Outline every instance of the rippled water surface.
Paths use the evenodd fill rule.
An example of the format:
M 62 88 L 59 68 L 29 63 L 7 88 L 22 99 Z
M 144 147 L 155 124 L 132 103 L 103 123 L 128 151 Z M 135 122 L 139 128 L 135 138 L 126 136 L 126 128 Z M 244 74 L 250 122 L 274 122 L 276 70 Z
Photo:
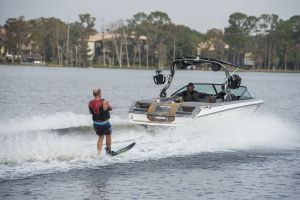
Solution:
M 285 73 L 265 73 L 243 72 L 239 73 L 252 95 L 265 101 L 258 116 L 248 119 L 196 122 L 176 129 L 158 130 L 153 134 L 140 127 L 135 127 L 129 124 L 127 116 L 128 108 L 134 100 L 157 96 L 162 88 L 153 84 L 153 71 L 143 70 L 72 68 L 10 67 L 1 66 L 0 72 L 0 199 L 173 199 L 298 199 L 300 195 L 300 93 L 300 75 Z M 119 148 L 134 141 L 138 144 L 127 153 L 118 157 L 111 158 L 104 155 L 99 159 L 96 153 L 96 137 L 91 126 L 92 122 L 88 113 L 87 104 L 92 97 L 91 90 L 96 87 L 101 87 L 104 98 L 109 99 L 114 109 L 112 113 L 113 135 L 113 148 Z M 208 72 L 180 71 L 175 76 L 169 94 L 189 82 L 213 82 L 220 83 L 224 81 L 223 72 Z

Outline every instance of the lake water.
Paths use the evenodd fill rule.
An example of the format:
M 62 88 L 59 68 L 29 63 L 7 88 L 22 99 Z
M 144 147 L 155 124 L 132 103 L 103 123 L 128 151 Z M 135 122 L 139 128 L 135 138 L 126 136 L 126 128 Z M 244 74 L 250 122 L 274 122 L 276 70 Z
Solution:
M 265 100 L 258 116 L 252 119 L 209 121 L 166 130 L 158 130 L 155 134 L 151 134 L 142 128 L 131 125 L 128 120 L 128 107 L 138 99 L 158 96 L 162 86 L 156 86 L 153 82 L 154 71 L 113 69 L 24 67 L 0 66 L 0 199 L 153 199 L 300 199 L 300 74 L 282 73 L 265 73 L 241 72 L 242 83 L 247 86 L 252 96 Z M 124 155 L 113 158 L 103 155 L 101 159 L 97 158 L 96 146 L 97 136 L 93 133 L 91 117 L 88 112 L 87 104 L 92 97 L 92 89 L 101 86 L 103 97 L 111 101 L 113 108 L 111 120 L 113 127 L 113 149 L 121 148 L 133 141 L 137 143 L 135 147 Z M 220 83 L 224 81 L 223 72 L 207 72 L 181 71 L 176 73 L 173 83 L 169 90 L 169 94 L 189 82 L 213 82 Z

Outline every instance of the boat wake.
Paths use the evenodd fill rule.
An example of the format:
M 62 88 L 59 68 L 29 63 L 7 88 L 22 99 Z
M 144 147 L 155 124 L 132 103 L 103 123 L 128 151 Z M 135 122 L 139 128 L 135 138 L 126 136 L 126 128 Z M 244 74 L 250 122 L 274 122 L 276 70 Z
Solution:
M 92 124 L 91 116 L 89 115 L 77 114 L 69 112 L 62 113 L 56 113 L 48 115 L 43 115 L 31 116 L 27 118 L 17 118 L 6 121 L 0 122 L 0 133 L 22 132 L 29 131 L 52 130 L 65 129 L 77 127 L 82 127 L 91 126 Z M 111 120 L 112 122 L 116 122 L 120 125 L 128 123 L 127 120 L 123 120 L 117 116 L 113 116 Z
M 112 116 L 113 132 L 113 148 L 117 149 L 126 145 L 133 141 L 137 143 L 135 147 L 124 155 L 112 158 L 104 155 L 99 159 L 96 149 L 96 143 L 97 137 L 94 133 L 90 116 L 71 113 L 58 113 L 48 116 L 36 116 L 26 119 L 19 119 L 17 127 L 14 123 L 16 119 L 0 124 L 0 143 L 2 150 L 0 153 L 0 181 L 26 177 L 31 175 L 66 171 L 75 168 L 97 168 L 106 165 L 139 161 L 158 159 L 175 156 L 179 157 L 207 152 L 226 152 L 242 150 L 261 149 L 282 149 L 299 148 L 299 134 L 297 128 L 273 116 L 259 116 L 255 118 L 249 119 L 213 121 L 198 120 L 184 126 L 165 130 L 158 130 L 150 133 L 145 129 L 141 127 L 135 127 L 129 124 L 127 119 L 123 119 Z

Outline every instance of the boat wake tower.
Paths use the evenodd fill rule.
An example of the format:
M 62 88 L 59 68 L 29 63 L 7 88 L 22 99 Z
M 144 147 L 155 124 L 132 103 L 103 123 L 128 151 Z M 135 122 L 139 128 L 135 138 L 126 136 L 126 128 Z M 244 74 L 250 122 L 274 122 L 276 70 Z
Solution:
M 226 76 L 226 80 L 224 84 L 226 94 L 226 98 L 228 101 L 232 100 L 230 93 L 230 89 L 236 89 L 240 87 L 241 82 L 241 78 L 237 75 L 236 74 L 230 75 L 230 74 L 226 66 L 227 65 L 233 67 L 237 69 L 249 69 L 245 67 L 241 67 L 235 64 L 220 60 L 218 60 L 210 58 L 201 58 L 197 57 L 195 58 L 189 57 L 185 57 L 183 58 L 178 58 L 173 61 L 170 67 L 170 74 L 166 76 L 161 73 L 163 72 L 159 70 L 155 70 L 156 74 L 153 78 L 154 79 L 154 83 L 158 85 L 165 84 L 166 80 L 167 80 L 166 86 L 162 89 L 160 93 L 160 97 L 167 97 L 166 92 L 167 90 L 170 86 L 172 82 L 173 78 L 175 74 L 175 69 L 186 69 L 190 66 L 194 65 L 207 68 L 207 64 L 211 65 L 212 72 L 213 71 L 220 71 L 222 68 L 224 71 Z

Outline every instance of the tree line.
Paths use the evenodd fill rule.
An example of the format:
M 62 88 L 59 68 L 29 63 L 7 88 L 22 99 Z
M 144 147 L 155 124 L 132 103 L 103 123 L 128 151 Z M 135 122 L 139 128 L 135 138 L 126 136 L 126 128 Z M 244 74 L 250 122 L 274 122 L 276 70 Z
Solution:
M 96 18 L 88 14 L 80 14 L 78 21 L 67 23 L 57 18 L 41 18 L 29 20 L 25 20 L 23 16 L 8 19 L 4 25 L 5 35 L 0 34 L 0 62 L 22 62 L 20 56 L 35 59 L 27 55 L 35 55 L 48 63 L 66 66 L 108 66 L 131 67 L 166 66 L 177 57 L 200 55 L 204 57 L 211 57 L 225 60 L 242 65 L 251 65 L 254 69 L 271 71 L 276 70 L 300 70 L 300 16 L 296 15 L 286 20 L 281 19 L 275 14 L 266 14 L 256 17 L 237 12 L 229 16 L 228 25 L 224 30 L 216 29 L 211 29 L 204 33 L 199 32 L 183 25 L 173 24 L 167 13 L 156 11 L 149 14 L 141 12 L 134 15 L 131 19 L 123 20 L 108 24 L 102 24 L 99 33 L 95 27 Z M 90 37 L 98 33 L 103 35 L 103 40 L 94 42 L 94 53 L 91 54 L 88 41 Z M 19 55 L 13 56 L 8 60 L 7 55 Z M 104 39 L 106 35 L 110 35 L 110 39 Z

